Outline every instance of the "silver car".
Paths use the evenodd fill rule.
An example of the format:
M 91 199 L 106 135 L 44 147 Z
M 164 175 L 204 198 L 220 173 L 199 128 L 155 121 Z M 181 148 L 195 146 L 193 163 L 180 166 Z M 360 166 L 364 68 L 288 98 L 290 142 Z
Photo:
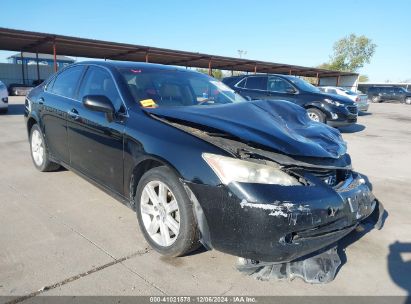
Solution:
M 360 94 L 344 88 L 338 87 L 327 86 L 325 87 L 321 87 L 320 89 L 324 92 L 331 94 L 341 95 L 346 97 L 350 99 L 356 103 L 358 110 L 363 112 L 368 111 L 369 107 L 368 95 L 364 94 Z
M 0 80 L 0 112 L 2 113 L 6 113 L 8 109 L 8 91 L 6 85 L 2 82 Z

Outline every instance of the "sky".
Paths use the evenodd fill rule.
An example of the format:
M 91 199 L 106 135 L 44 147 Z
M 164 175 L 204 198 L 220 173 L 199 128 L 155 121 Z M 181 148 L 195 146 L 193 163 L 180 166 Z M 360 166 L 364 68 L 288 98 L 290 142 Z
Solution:
M 411 0 L 393 0 L 389 1 L 375 0 L 347 0 L 341 1 L 309 0 L 253 0 L 210 0 L 206 1 L 184 0 L 153 0 L 149 1 L 127 0 L 108 1 L 104 0 L 37 1 L 1 0 L 1 10 L 0 27 L 34 31 L 166 48 L 234 57 L 239 57 L 238 50 L 248 51 L 243 58 L 306 66 L 316 66 L 329 60 L 334 42 L 352 33 L 366 36 L 378 45 L 370 64 L 365 65 L 359 72 L 368 76 L 372 82 L 400 81 L 411 80 L 411 33 L 409 25 L 411 14 Z M 0 51 L 0 62 L 6 62 L 6 58 L 15 52 Z

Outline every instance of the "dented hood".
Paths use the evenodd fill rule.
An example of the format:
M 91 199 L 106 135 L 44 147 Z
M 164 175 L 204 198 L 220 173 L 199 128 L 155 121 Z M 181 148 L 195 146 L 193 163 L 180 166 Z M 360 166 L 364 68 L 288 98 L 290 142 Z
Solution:
M 245 142 L 261 145 L 282 153 L 299 156 L 338 158 L 346 153 L 346 145 L 339 131 L 324 124 L 311 121 L 302 107 L 286 101 L 274 101 L 258 100 L 254 101 L 219 105 L 208 105 L 173 107 L 143 108 L 147 112 L 171 120 L 196 124 L 215 129 L 239 138 Z

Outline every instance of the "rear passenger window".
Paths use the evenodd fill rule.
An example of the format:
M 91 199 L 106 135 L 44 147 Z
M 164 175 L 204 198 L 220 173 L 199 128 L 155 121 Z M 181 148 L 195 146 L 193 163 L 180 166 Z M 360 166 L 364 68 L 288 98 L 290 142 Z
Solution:
M 69 98 L 75 98 L 76 89 L 80 78 L 82 74 L 83 70 L 83 66 L 75 66 L 65 70 L 58 75 L 55 79 L 52 85 L 49 90 L 51 93 Z
M 116 111 L 120 110 L 122 106 L 122 101 L 113 79 L 109 72 L 101 68 L 92 66 L 88 68 L 85 78 L 82 83 L 79 94 L 80 100 L 83 100 L 83 97 L 87 95 L 103 95 L 109 98 L 113 104 Z
M 235 85 L 237 86 L 235 87 L 244 88 L 246 83 L 246 78 L 243 79 Z
M 251 77 L 248 77 L 246 83 L 246 88 L 248 89 L 265 90 L 263 91 L 267 90 L 267 77 L 261 76 L 255 76 Z

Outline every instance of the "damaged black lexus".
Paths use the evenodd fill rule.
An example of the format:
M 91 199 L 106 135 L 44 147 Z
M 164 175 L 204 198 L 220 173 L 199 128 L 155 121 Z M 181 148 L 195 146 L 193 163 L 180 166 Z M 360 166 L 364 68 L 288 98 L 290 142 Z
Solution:
M 207 248 L 254 260 L 280 262 L 290 261 L 320 249 L 342 238 L 379 207 L 364 178 L 352 170 L 350 157 L 346 152 L 346 146 L 338 130 L 310 120 L 303 108 L 289 102 L 247 101 L 220 82 L 206 75 L 178 68 L 152 64 L 107 62 L 84 62 L 67 67 L 30 92 L 26 100 L 25 116 L 34 166 L 41 171 L 51 171 L 63 166 L 81 175 L 135 210 L 141 230 L 150 245 L 165 256 L 182 256 L 202 244 Z

